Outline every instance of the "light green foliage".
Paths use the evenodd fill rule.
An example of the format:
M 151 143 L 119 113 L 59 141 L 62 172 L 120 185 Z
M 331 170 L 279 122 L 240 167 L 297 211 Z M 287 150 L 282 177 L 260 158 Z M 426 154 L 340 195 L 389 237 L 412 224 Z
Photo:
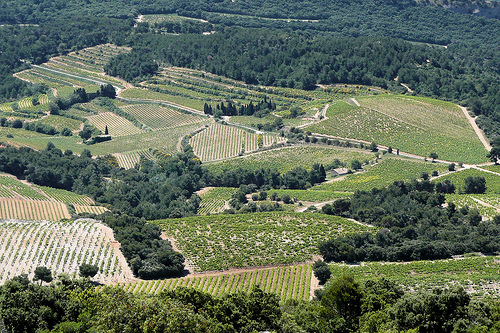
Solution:
M 74 131 L 78 130 L 80 127 L 81 122 L 80 121 L 64 117 L 55 115 L 49 115 L 49 116 L 42 119 L 36 122 L 38 122 L 44 124 L 46 124 L 54 127 L 59 131 L 66 127 Z
M 63 202 L 69 204 L 91 205 L 95 202 L 90 198 L 86 196 L 77 194 L 69 191 L 42 186 L 33 185 L 34 188 L 38 190 L 43 192 L 47 197 L 55 199 L 56 201 Z
M 0 176 L 0 186 L 3 190 L 2 193 L 6 193 L 6 197 L 14 197 L 11 195 L 9 196 L 5 190 L 6 189 L 10 191 L 15 196 L 20 197 L 26 199 L 43 200 L 47 200 L 47 197 L 34 189 L 32 187 L 25 184 L 18 180 L 14 177 L 4 176 Z
M 446 200 L 448 203 L 453 202 L 459 207 L 468 206 L 466 207 L 477 209 L 482 216 L 488 219 L 491 219 L 495 216 L 500 214 L 500 196 L 497 194 L 446 194 Z
M 500 258 L 496 256 L 466 256 L 465 258 L 429 261 L 416 261 L 405 263 L 392 263 L 364 262 L 359 265 L 330 264 L 330 268 L 332 272 L 332 276 L 338 276 L 344 274 L 350 274 L 356 276 L 357 281 L 362 282 L 372 279 L 382 277 L 388 277 L 407 290 L 430 290 L 436 287 L 444 287 L 458 284 L 471 291 L 476 293 L 496 295 L 500 295 L 500 291 L 497 286 L 500 281 L 499 268 Z
M 486 187 L 487 185 L 486 193 L 500 193 L 500 176 L 492 173 L 483 171 L 476 169 L 467 169 L 449 174 L 434 180 L 434 182 L 439 182 L 449 180 L 457 187 L 457 192 L 464 187 L 464 182 L 467 177 L 484 177 L 486 180 Z
M 206 121 L 206 118 L 199 117 L 182 113 L 168 108 L 153 104 L 139 104 L 135 105 L 130 105 L 122 108 L 124 111 L 134 116 L 138 120 L 147 126 L 152 129 L 161 129 L 179 126 Z
M 211 188 L 206 191 L 199 196 L 202 198 L 198 212 L 200 214 L 215 213 L 219 213 L 225 209 L 225 204 L 238 189 L 232 188 L 216 187 L 218 188 Z
M 193 217 L 156 221 L 169 237 L 175 238 L 179 247 L 187 258 L 196 265 L 196 271 L 227 269 L 233 267 L 257 266 L 271 264 L 301 262 L 311 260 L 313 255 L 318 253 L 317 243 L 337 235 L 367 231 L 376 232 L 376 230 L 339 217 L 304 213 L 282 212 L 227 215 L 217 215 L 201 217 Z
M 254 170 L 262 168 L 268 169 L 274 169 L 282 173 L 289 171 L 297 167 L 307 169 L 311 169 L 314 163 L 318 163 L 326 165 L 337 159 L 346 164 L 349 164 L 351 160 L 371 160 L 375 158 L 374 153 L 357 150 L 337 148 L 309 146 L 303 147 L 289 147 L 280 149 L 272 150 L 215 163 L 207 164 L 208 169 L 216 173 L 220 173 L 224 170 L 234 170 L 240 168 Z
M 422 172 L 430 173 L 435 170 L 441 173 L 447 170 L 447 165 L 438 163 L 425 162 L 388 157 L 384 159 L 380 162 L 367 170 L 366 172 L 347 175 L 344 179 L 321 184 L 312 188 L 318 190 L 348 191 L 363 190 L 370 190 L 373 188 L 381 188 L 393 184 L 394 181 L 407 181 L 419 178 Z
M 327 112 L 328 119 L 319 123 L 305 128 L 312 132 L 332 135 L 347 138 L 360 139 L 399 149 L 403 151 L 427 157 L 431 151 L 438 153 L 440 159 L 451 161 L 462 161 L 472 163 L 486 162 L 486 151 L 460 109 L 453 104 L 425 98 L 380 95 L 375 96 L 358 98 L 361 107 L 350 105 L 344 102 L 337 102 L 332 104 Z
M 500 173 L 500 165 L 487 165 L 483 166 L 480 166 L 481 169 L 483 169 L 491 171 L 498 173 Z

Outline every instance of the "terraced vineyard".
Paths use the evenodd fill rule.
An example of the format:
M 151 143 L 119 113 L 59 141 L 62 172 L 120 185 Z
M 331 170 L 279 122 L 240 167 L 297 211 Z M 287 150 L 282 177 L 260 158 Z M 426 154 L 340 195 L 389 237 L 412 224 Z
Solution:
M 88 221 L 64 222 L 26 222 L 0 221 L 0 283 L 4 283 L 8 279 L 24 273 L 32 279 L 35 268 L 39 266 L 45 266 L 50 268 L 55 276 L 62 273 L 73 275 L 78 273 L 79 265 L 86 263 L 97 264 L 100 270 L 95 279 L 102 282 L 123 281 L 130 279 L 132 275 L 117 247 L 114 246 L 114 240 L 112 230 L 100 224 Z
M 200 206 L 198 210 L 198 214 L 217 213 L 222 212 L 226 208 L 225 205 L 226 203 L 237 190 L 238 189 L 232 188 L 217 187 L 215 188 L 210 188 L 199 195 L 202 199 Z
M 76 131 L 80 129 L 81 122 L 77 120 L 55 115 L 50 115 L 36 122 L 46 124 L 54 127 L 59 131 L 66 127 L 73 131 Z
M 77 194 L 73 192 L 48 187 L 33 185 L 34 188 L 39 189 L 48 197 L 58 201 L 70 204 L 93 205 L 94 201 L 90 198 L 86 196 Z
M 333 264 L 329 265 L 332 275 L 336 276 L 344 274 L 353 274 L 359 282 L 379 277 L 385 277 L 393 281 L 411 291 L 430 290 L 435 287 L 441 288 L 458 284 L 463 286 L 467 291 L 481 295 L 490 295 L 496 297 L 500 296 L 500 257 L 496 256 L 474 256 L 458 259 L 439 260 L 429 261 L 417 261 L 405 263 L 389 263 L 365 262 L 360 265 L 351 265 Z
M 353 193 L 349 192 L 321 191 L 315 190 L 297 190 L 279 189 L 277 190 L 271 190 L 267 191 L 269 197 L 272 193 L 276 193 L 281 199 L 285 194 L 290 196 L 290 198 L 295 199 L 299 201 L 312 202 L 326 202 L 342 198 L 348 197 Z
M 310 261 L 313 255 L 318 254 L 317 246 L 318 242 L 331 238 L 335 235 L 365 231 L 376 232 L 376 228 L 370 228 L 342 218 L 333 216 L 320 216 L 316 214 L 288 212 L 263 213 L 193 217 L 155 221 L 164 231 L 168 236 L 175 239 L 178 246 L 188 260 L 193 263 L 195 271 L 222 270 L 236 267 L 259 266 L 273 264 L 285 264 Z
M 317 190 L 336 191 L 343 191 L 370 190 L 374 188 L 379 188 L 391 185 L 395 181 L 416 179 L 420 178 L 422 172 L 426 172 L 430 174 L 434 171 L 438 171 L 440 174 L 447 171 L 447 165 L 440 163 L 423 162 L 389 157 L 382 160 L 382 161 L 370 168 L 365 172 L 348 175 L 344 178 L 315 186 L 311 189 Z M 446 178 L 444 176 L 440 179 Z
M 311 265 L 298 265 L 296 266 L 287 266 L 252 270 L 240 272 L 224 274 L 204 275 L 203 276 L 195 275 L 190 277 L 164 280 L 143 281 L 134 283 L 121 284 L 119 285 L 129 292 L 138 293 L 157 294 L 165 290 L 170 290 L 180 287 L 190 287 L 215 295 L 221 295 L 226 293 L 245 292 L 250 292 L 253 286 L 257 285 L 266 292 L 271 292 L 276 294 L 283 300 L 291 299 L 302 300 L 308 300 L 310 295 L 310 291 L 312 271 Z
M 478 195 L 470 195 L 450 194 L 446 194 L 446 200 L 448 203 L 453 202 L 459 207 L 466 207 L 473 208 L 477 209 L 484 219 L 490 220 L 494 217 L 500 214 L 500 196 L 494 194 Z
M 104 207 L 100 206 L 96 206 L 82 205 L 75 204 L 74 207 L 77 214 L 86 213 L 90 213 L 98 215 L 108 211 L 108 209 Z
M 203 161 L 212 161 L 236 156 L 241 153 L 254 151 L 259 148 L 257 143 L 258 135 L 244 131 L 235 127 L 218 124 L 216 123 L 192 137 L 190 143 L 193 148 L 194 153 Z M 263 135 L 263 146 L 265 147 L 284 140 L 284 138 L 276 136 Z
M 97 115 L 91 116 L 88 117 L 89 123 L 97 127 L 101 132 L 105 133 L 106 125 L 108 128 L 109 134 L 113 137 L 132 135 L 139 134 L 144 132 L 126 119 L 115 114 L 111 112 L 104 112 Z
M 192 108 L 193 109 L 202 112 L 205 102 L 201 100 L 198 100 L 181 96 L 167 94 L 154 91 L 146 89 L 138 88 L 130 88 L 121 92 L 120 96 L 124 98 L 142 100 L 154 100 L 161 101 L 170 102 Z
M 61 202 L 17 199 L 0 198 L 0 217 L 10 219 L 33 220 L 43 220 L 58 221 L 62 219 L 71 217 L 65 204 Z
M 406 97 L 379 95 L 380 96 L 362 97 L 358 98 L 361 107 L 351 105 L 341 101 L 332 103 L 326 114 L 327 119 L 305 129 L 315 133 L 320 133 L 345 138 L 359 139 L 399 149 L 403 151 L 427 157 L 432 152 L 437 152 L 440 159 L 451 161 L 460 161 L 470 163 L 479 163 L 487 160 L 486 156 L 487 152 L 460 109 L 453 104 L 425 98 Z
M 205 119 L 199 117 L 182 113 L 168 108 L 153 104 L 138 104 L 121 107 L 124 111 L 134 116 L 138 120 L 150 128 L 155 130 L 158 129 L 162 129 L 197 123 Z
M 300 147 L 289 147 L 272 150 L 214 163 L 206 164 L 207 168 L 216 173 L 220 173 L 226 170 L 234 170 L 240 168 L 252 170 L 261 169 L 273 169 L 283 173 L 298 167 L 310 170 L 315 162 L 326 166 L 337 159 L 349 166 L 352 160 L 367 161 L 371 161 L 375 159 L 375 155 L 370 152 L 351 149 L 336 148 L 313 146 L 302 146 Z

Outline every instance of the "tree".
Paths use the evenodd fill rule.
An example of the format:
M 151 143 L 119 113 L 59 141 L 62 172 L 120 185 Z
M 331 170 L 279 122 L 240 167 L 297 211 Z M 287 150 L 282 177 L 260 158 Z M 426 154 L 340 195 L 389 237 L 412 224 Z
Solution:
M 33 280 L 35 281 L 40 280 L 40 283 L 41 285 L 42 281 L 49 283 L 50 282 L 53 280 L 52 274 L 50 269 L 44 266 L 39 266 L 35 269 L 34 274 L 34 276 Z
M 325 293 L 321 300 L 321 304 L 325 311 L 325 316 L 328 318 L 335 318 L 336 315 L 345 320 L 346 328 L 354 331 L 358 325 L 357 321 L 361 313 L 362 295 L 362 291 L 359 284 L 354 279 L 354 277 L 344 275 L 335 279 Z
M 116 98 L 116 92 L 114 87 L 110 84 L 105 84 L 107 85 L 102 85 L 100 88 L 100 96 L 103 97 L 107 97 L 112 99 Z
M 106 124 L 105 129 L 104 135 L 109 135 L 109 132 L 108 127 Z
M 71 129 L 67 128 L 69 127 L 64 127 L 62 131 L 61 130 L 61 135 L 64 136 L 72 136 L 72 132 Z
M 450 165 L 449 163 L 448 170 L 451 171 L 455 171 L 455 163 L 451 163 Z
M 96 265 L 86 264 L 82 264 L 79 268 L 79 273 L 81 277 L 89 278 L 93 277 L 98 273 L 99 269 L 100 268 Z
M 480 194 L 485 192 L 487 188 L 485 178 L 480 176 L 468 176 L 464 181 L 465 185 L 464 186 L 464 192 L 468 194 Z
M 313 265 L 313 268 L 314 274 L 319 281 L 319 284 L 324 285 L 327 281 L 331 276 L 331 272 L 328 267 L 328 266 L 325 262 L 321 260 L 317 260 Z
M 376 143 L 375 142 L 371 142 L 370 146 L 369 147 L 372 152 L 374 152 L 378 151 L 378 147 Z
M 83 128 L 79 133 L 79 135 L 83 140 L 87 140 L 91 138 L 93 133 L 93 130 L 91 126 L 85 124 Z
M 435 152 L 431 152 L 429 156 L 432 160 L 432 162 L 436 161 L 434 160 L 438 158 L 438 154 Z
M 496 164 L 498 164 L 498 162 L 500 158 L 500 147 L 493 147 L 487 156 L 490 160 Z
M 362 168 L 361 162 L 358 160 L 352 160 L 351 163 L 351 168 L 355 170 L 358 170 Z

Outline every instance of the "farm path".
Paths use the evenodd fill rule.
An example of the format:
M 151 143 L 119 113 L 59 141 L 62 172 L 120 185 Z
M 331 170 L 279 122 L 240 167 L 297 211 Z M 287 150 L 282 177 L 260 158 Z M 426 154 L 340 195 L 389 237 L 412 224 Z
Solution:
M 472 118 L 465 107 L 458 105 L 458 106 L 463 112 L 465 116 L 471 125 L 481 142 L 484 146 L 486 150 L 491 151 L 492 148 L 488 141 L 485 137 L 483 132 L 477 125 L 475 121 L 475 118 Z
M 305 124 L 303 124 L 295 127 L 298 128 L 303 128 L 307 126 L 311 125 L 320 121 L 321 121 L 329 119 L 326 116 L 326 112 L 330 105 L 331 104 L 326 104 L 323 108 L 322 110 L 318 110 L 316 114 L 314 115 L 313 120 Z
M 350 100 L 355 104 L 353 105 L 360 106 L 361 106 L 359 102 L 354 98 L 350 98 Z
M 312 269 L 311 274 L 311 282 L 310 291 L 309 300 L 312 300 L 315 296 L 315 291 L 319 289 L 323 288 L 323 286 L 320 286 L 319 281 L 314 274 L 314 272 Z

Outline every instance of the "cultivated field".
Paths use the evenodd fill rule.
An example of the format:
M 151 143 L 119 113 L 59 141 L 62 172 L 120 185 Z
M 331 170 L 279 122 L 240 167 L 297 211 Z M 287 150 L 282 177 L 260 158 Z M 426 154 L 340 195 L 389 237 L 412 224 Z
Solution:
M 78 269 L 81 264 L 86 263 L 99 265 L 99 273 L 94 279 L 103 282 L 115 282 L 128 280 L 132 278 L 131 270 L 126 266 L 124 259 L 115 243 L 111 229 L 97 223 L 83 220 L 72 222 L 26 222 L 6 220 L 0 220 L 0 284 L 15 276 L 25 273 L 31 278 L 36 267 L 45 266 L 51 269 L 54 276 L 63 273 L 73 275 L 78 274 Z
M 202 214 L 204 215 L 208 213 L 212 214 L 221 212 L 228 207 L 226 203 L 237 190 L 238 189 L 232 188 L 216 187 L 218 188 L 211 188 L 204 190 L 200 194 L 202 201 L 198 210 L 198 214 Z
M 376 229 L 364 226 L 343 218 L 332 216 L 321 216 L 316 214 L 287 212 L 261 213 L 229 215 L 219 215 L 162 220 L 156 222 L 164 231 L 167 236 L 173 238 L 182 252 L 189 261 L 193 263 L 196 271 L 224 270 L 229 268 L 305 262 L 313 259 L 314 255 L 318 254 L 317 243 L 337 235 Z
M 500 175 L 495 174 L 477 169 L 466 169 L 464 170 L 446 175 L 435 180 L 435 182 L 449 180 L 457 187 L 457 191 L 464 187 L 465 178 L 473 176 L 474 177 L 484 177 L 486 181 L 486 187 L 487 185 L 486 193 L 492 193 L 500 194 Z
M 348 175 L 342 178 L 337 178 L 332 181 L 315 186 L 311 189 L 317 190 L 338 191 L 343 191 L 370 190 L 374 188 L 381 188 L 393 184 L 394 181 L 407 181 L 420 178 L 422 172 L 427 172 L 430 176 L 433 171 L 438 171 L 440 174 L 447 171 L 448 166 L 444 164 L 410 160 L 389 157 L 383 159 L 377 164 L 371 167 L 364 172 Z
M 312 146 L 302 146 L 300 147 L 287 147 L 227 160 L 214 163 L 207 164 L 207 166 L 212 172 L 220 173 L 226 170 L 234 170 L 240 168 L 252 170 L 263 169 L 273 169 L 282 172 L 286 172 L 298 167 L 307 169 L 311 169 L 314 163 L 319 163 L 325 166 L 333 162 L 337 159 L 348 166 L 352 160 L 358 160 L 361 162 L 375 160 L 375 155 L 368 151 L 328 147 Z
M 190 138 L 190 143 L 193 148 L 194 153 L 204 162 L 225 159 L 225 158 L 237 156 L 242 153 L 254 151 L 258 149 L 258 135 L 253 133 L 248 132 L 232 126 L 223 125 L 215 123 L 208 128 Z M 263 147 L 284 141 L 284 138 L 278 136 L 262 135 Z
M 188 114 L 186 114 L 164 107 L 154 104 L 137 104 L 121 107 L 124 111 L 134 116 L 138 120 L 153 130 L 162 129 L 197 123 L 206 120 L 206 119 Z
M 245 270 L 241 272 L 222 274 L 195 275 L 183 278 L 162 280 L 144 281 L 133 283 L 119 284 L 126 290 L 130 292 L 137 293 L 157 294 L 166 290 L 170 290 L 180 287 L 190 287 L 215 295 L 221 295 L 226 293 L 245 292 L 250 292 L 253 286 L 257 285 L 266 292 L 271 292 L 276 294 L 283 300 L 289 299 L 308 300 L 310 295 L 312 269 L 311 265 L 305 265 L 287 266 L 249 270 Z
M 98 128 L 101 132 L 105 133 L 106 125 L 108 128 L 108 133 L 113 137 L 133 135 L 144 133 L 144 131 L 138 128 L 128 120 L 115 114 L 111 112 L 104 112 L 97 115 L 91 116 L 88 117 L 89 123 L 93 125 Z
M 430 290 L 435 287 L 441 287 L 452 286 L 458 284 L 463 286 L 467 291 L 481 295 L 489 295 L 497 297 L 500 295 L 500 257 L 496 256 L 467 256 L 464 258 L 443 260 L 425 261 L 419 261 L 404 263 L 389 263 L 365 262 L 359 265 L 354 265 L 332 264 L 329 266 L 333 276 L 337 276 L 343 274 L 351 274 L 355 276 L 357 280 L 361 282 L 370 279 L 384 277 L 394 281 L 403 286 L 409 291 L 420 290 Z
M 359 139 L 397 148 L 403 151 L 427 157 L 432 152 L 437 152 L 440 159 L 457 162 L 478 163 L 486 161 L 487 152 L 467 120 L 458 106 L 448 103 L 430 99 L 409 97 L 379 95 L 368 97 L 362 97 L 356 98 L 362 106 L 354 106 L 341 101 L 332 103 L 326 114 L 328 119 L 305 128 L 310 131 L 345 138 Z

